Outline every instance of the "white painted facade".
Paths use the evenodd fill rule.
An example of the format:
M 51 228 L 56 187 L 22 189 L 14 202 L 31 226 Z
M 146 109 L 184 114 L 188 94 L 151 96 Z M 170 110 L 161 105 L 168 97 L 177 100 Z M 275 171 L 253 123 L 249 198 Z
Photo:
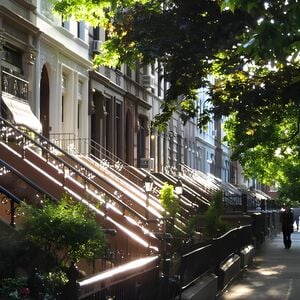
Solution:
M 88 71 L 92 66 L 88 56 L 89 46 L 87 42 L 87 27 L 84 23 L 77 27 L 77 22 L 71 21 L 64 24 L 66 28 L 62 27 L 61 19 L 57 16 L 53 16 L 51 12 L 51 7 L 47 6 L 47 1 L 39 0 L 37 3 L 37 11 L 36 26 L 41 30 L 38 48 L 38 55 L 36 64 L 37 82 L 41 81 L 41 75 L 44 66 L 46 68 L 49 78 L 49 131 L 50 137 L 54 134 L 70 134 L 77 138 L 87 138 L 89 129 L 88 122 L 88 88 L 89 76 Z M 39 99 L 39 90 L 43 87 L 37 86 L 37 103 L 43 104 L 41 99 Z M 44 119 L 43 114 L 39 118 Z M 77 29 L 82 30 L 77 33 Z

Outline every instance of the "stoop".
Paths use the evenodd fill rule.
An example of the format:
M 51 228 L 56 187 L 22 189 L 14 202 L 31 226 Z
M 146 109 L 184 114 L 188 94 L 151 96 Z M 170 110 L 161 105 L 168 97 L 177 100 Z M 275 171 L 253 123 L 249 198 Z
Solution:
M 208 273 L 199 278 L 192 286 L 188 288 L 183 292 L 182 291 L 181 298 L 183 300 L 212 300 L 216 299 L 217 292 L 218 288 L 218 278 L 215 274 L 209 273 Z
M 255 249 L 253 245 L 249 245 L 245 247 L 240 251 L 241 263 L 241 267 L 242 269 L 252 264 L 255 252 Z
M 220 267 L 219 272 L 219 288 L 222 289 L 234 278 L 240 273 L 241 269 L 241 259 L 239 255 L 235 254 L 228 259 L 224 261 Z

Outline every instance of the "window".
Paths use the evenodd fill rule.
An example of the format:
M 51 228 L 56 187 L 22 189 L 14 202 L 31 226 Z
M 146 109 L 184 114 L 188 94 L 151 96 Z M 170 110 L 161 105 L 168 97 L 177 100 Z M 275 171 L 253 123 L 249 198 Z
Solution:
M 78 87 L 77 96 L 79 100 L 82 100 L 83 88 L 83 82 L 79 81 L 78 83 Z
M 158 66 L 158 97 L 162 97 L 163 95 L 163 71 L 161 63 L 159 63 Z
M 94 29 L 93 27 L 93 40 L 100 40 L 100 28 L 99 27 L 95 27 Z
M 61 108 L 61 121 L 63 124 L 64 120 L 64 110 L 65 102 L 64 104 L 65 100 L 64 95 L 62 95 Z
M 78 101 L 77 117 L 77 127 L 78 131 L 80 128 L 80 124 L 81 120 L 80 115 L 81 117 L 81 101 Z
M 155 73 L 155 65 L 153 62 L 151 65 L 151 74 L 154 75 Z
M 61 108 L 61 121 L 63 124 L 64 120 L 65 106 L 65 101 L 66 85 L 66 78 L 64 74 L 62 77 L 61 87 L 62 91 Z
M 69 20 L 65 20 L 62 15 L 61 20 L 61 26 L 67 30 L 70 30 L 70 21 Z
M 130 66 L 126 65 L 126 75 L 131 78 L 132 74 L 132 72 Z
M 77 128 L 78 130 L 80 129 L 81 117 L 80 119 L 81 113 L 81 107 L 83 91 L 83 83 L 82 81 L 78 81 L 77 92 L 78 103 L 77 108 Z
M 136 67 L 135 77 L 135 81 L 138 83 L 140 83 L 140 69 L 138 64 Z
M 121 152 L 122 154 L 121 147 L 121 124 L 122 126 L 121 121 L 121 103 L 117 102 L 116 105 L 116 119 L 115 123 L 116 129 L 116 153 L 118 157 L 121 157 Z
M 9 48 L 5 46 L 3 48 L 3 61 L 4 61 L 9 64 L 5 64 L 5 65 L 9 65 L 9 68 L 16 72 L 21 73 L 22 67 L 22 54 L 18 51 L 14 49 Z
M 85 23 L 83 21 L 79 21 L 78 23 L 77 21 L 77 37 L 82 40 L 85 40 Z

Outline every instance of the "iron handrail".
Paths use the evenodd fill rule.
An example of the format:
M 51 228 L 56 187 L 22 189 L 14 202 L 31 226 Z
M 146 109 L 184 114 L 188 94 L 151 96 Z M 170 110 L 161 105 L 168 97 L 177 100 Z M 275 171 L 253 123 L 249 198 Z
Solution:
M 9 191 L 1 185 L 0 186 L 0 193 L 3 194 L 13 201 L 18 204 L 21 203 L 21 200 L 16 196 Z
M 80 290 L 80 294 L 79 299 L 94 299 L 95 295 L 100 295 L 101 291 L 106 289 L 110 289 L 116 285 L 121 285 L 125 282 L 133 278 L 139 278 L 140 281 L 143 274 L 149 271 L 158 270 L 160 260 L 160 256 L 147 256 L 149 257 L 139 259 L 116 267 L 107 271 L 102 272 L 91 276 L 79 281 Z
M 20 178 L 30 186 L 37 191 L 42 194 L 47 196 L 50 199 L 56 201 L 58 201 L 58 199 L 52 195 L 36 184 L 23 174 L 7 163 L 1 159 L 0 160 L 0 164 L 4 166 L 5 168 L 9 169 L 12 173 L 16 175 Z
M 127 167 L 127 168 L 122 167 L 125 173 L 129 174 L 131 178 L 135 178 L 137 183 L 142 184 L 143 180 L 132 172 L 130 172 L 131 165 L 130 165 L 110 151 L 94 140 L 87 138 L 76 138 L 73 134 L 69 133 L 53 133 L 49 135 L 55 140 L 62 141 L 62 142 L 67 141 L 67 144 L 70 144 L 71 141 L 82 143 L 90 149 L 98 152 L 100 157 L 104 157 L 107 161 L 111 161 L 114 163 L 107 166 L 111 169 L 115 171 L 120 175 L 123 176 L 121 172 L 115 165 L 121 165 Z M 86 153 L 84 152 L 83 154 L 91 158 L 101 165 L 101 159 L 95 155 L 91 153 L 93 151 L 89 151 Z M 80 155 L 83 153 L 79 150 L 86 147 L 79 147 L 75 148 L 76 154 Z M 67 138 L 61 139 L 61 136 L 67 136 Z M 69 137 L 72 136 L 74 137 Z
M 195 170 L 191 168 L 184 164 L 180 164 L 182 172 L 187 172 L 191 174 L 192 174 L 191 178 L 194 179 L 193 176 L 196 175 L 200 177 L 204 180 L 207 181 L 208 179 L 207 175 L 201 173 L 201 175 L 195 172 Z M 212 193 L 216 191 L 218 187 L 219 189 L 220 187 L 214 181 L 213 184 L 216 185 L 216 188 L 209 187 L 204 184 L 201 182 L 197 181 L 198 184 L 206 191 Z
M 93 176 L 99 176 L 94 171 L 88 168 L 84 165 L 80 161 L 69 154 L 69 153 L 62 149 L 40 134 L 31 129 L 26 126 L 23 127 L 35 135 L 41 140 L 38 142 L 36 141 L 27 134 L 4 119 L 0 116 L 0 120 L 7 126 L 11 128 L 21 135 L 23 139 L 29 141 L 46 153 L 49 161 L 49 155 L 56 159 L 59 163 L 63 165 L 62 171 L 65 173 L 65 167 L 70 171 L 71 171 L 79 177 L 83 179 L 85 183 L 89 183 L 93 187 L 102 192 L 111 200 L 112 200 L 120 206 L 123 212 L 128 211 L 139 220 L 145 223 L 146 219 L 145 217 L 137 212 L 129 206 L 121 201 L 113 194 L 109 192 L 99 185 L 85 174 L 81 172 L 60 157 L 49 150 L 50 146 L 53 150 L 54 149 L 70 159 L 74 161 L 73 162 L 81 167 L 81 171 L 83 170 Z M 49 146 L 48 148 L 45 146 Z

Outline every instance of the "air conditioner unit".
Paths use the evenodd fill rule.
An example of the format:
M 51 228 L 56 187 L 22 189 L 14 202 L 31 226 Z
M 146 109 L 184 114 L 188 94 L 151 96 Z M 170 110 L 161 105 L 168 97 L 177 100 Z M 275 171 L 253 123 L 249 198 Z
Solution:
M 93 42 L 93 46 L 92 48 L 93 52 L 99 53 L 101 51 L 101 47 L 103 43 L 101 40 L 94 40 Z
M 154 76 L 152 75 L 143 75 L 143 86 L 146 88 L 154 88 Z
M 141 158 L 140 164 L 140 168 L 149 169 L 147 170 L 153 171 L 154 169 L 154 158 Z

